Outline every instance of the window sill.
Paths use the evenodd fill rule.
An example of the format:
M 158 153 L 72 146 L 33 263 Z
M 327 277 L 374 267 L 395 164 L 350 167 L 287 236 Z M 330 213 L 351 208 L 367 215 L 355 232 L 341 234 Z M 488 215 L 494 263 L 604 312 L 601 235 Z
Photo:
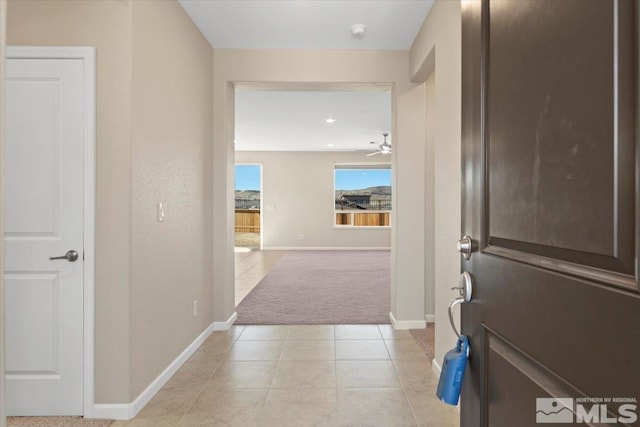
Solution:
M 391 229 L 391 226 L 364 226 L 344 225 L 334 225 L 333 228 L 336 229 L 364 229 L 368 230 L 377 229 Z

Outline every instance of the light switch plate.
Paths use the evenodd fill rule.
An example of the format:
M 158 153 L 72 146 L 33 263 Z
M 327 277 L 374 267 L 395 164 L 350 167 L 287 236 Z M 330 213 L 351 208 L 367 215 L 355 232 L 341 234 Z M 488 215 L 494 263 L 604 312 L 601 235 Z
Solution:
M 164 222 L 165 218 L 164 205 L 164 203 L 160 202 L 158 202 L 157 209 L 157 221 L 160 222 Z

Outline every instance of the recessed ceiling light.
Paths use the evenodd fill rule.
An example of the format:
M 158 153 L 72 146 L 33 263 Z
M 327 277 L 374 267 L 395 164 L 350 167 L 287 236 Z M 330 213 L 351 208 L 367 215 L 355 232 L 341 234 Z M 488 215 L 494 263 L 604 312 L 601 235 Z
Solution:
M 328 145 L 327 143 L 328 147 L 332 147 L 335 145 L 333 143 L 329 143 Z
M 328 118 L 325 121 L 327 122 L 325 123 L 332 124 L 337 120 L 333 118 Z
M 351 27 L 351 29 L 352 35 L 356 37 L 363 37 L 367 29 L 366 25 L 362 24 L 356 24 Z

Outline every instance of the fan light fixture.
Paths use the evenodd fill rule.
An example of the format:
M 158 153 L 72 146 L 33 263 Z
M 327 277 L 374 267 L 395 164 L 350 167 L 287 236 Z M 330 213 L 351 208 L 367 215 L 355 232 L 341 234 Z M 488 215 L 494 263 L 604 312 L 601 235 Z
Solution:
M 391 149 L 392 149 L 391 145 L 387 141 L 388 133 L 383 133 L 384 140 L 383 143 L 378 144 L 378 150 L 372 153 L 366 155 L 367 157 L 379 154 L 383 154 L 387 155 L 391 154 Z M 371 140 L 370 144 L 376 144 L 376 142 Z

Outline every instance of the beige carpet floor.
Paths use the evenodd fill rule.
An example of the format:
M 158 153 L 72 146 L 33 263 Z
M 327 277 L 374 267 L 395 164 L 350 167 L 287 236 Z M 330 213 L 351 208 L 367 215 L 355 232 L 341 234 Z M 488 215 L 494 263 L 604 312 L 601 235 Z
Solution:
M 60 417 L 8 417 L 7 420 L 8 427 L 105 427 L 110 425 L 114 421 L 108 420 L 85 419 L 81 417 L 76 417 L 62 416 Z
M 236 307 L 237 317 L 236 325 L 304 325 L 327 324 L 388 324 L 390 307 L 390 252 L 357 250 L 339 251 L 322 250 L 318 251 L 291 251 L 282 257 L 278 263 Z

